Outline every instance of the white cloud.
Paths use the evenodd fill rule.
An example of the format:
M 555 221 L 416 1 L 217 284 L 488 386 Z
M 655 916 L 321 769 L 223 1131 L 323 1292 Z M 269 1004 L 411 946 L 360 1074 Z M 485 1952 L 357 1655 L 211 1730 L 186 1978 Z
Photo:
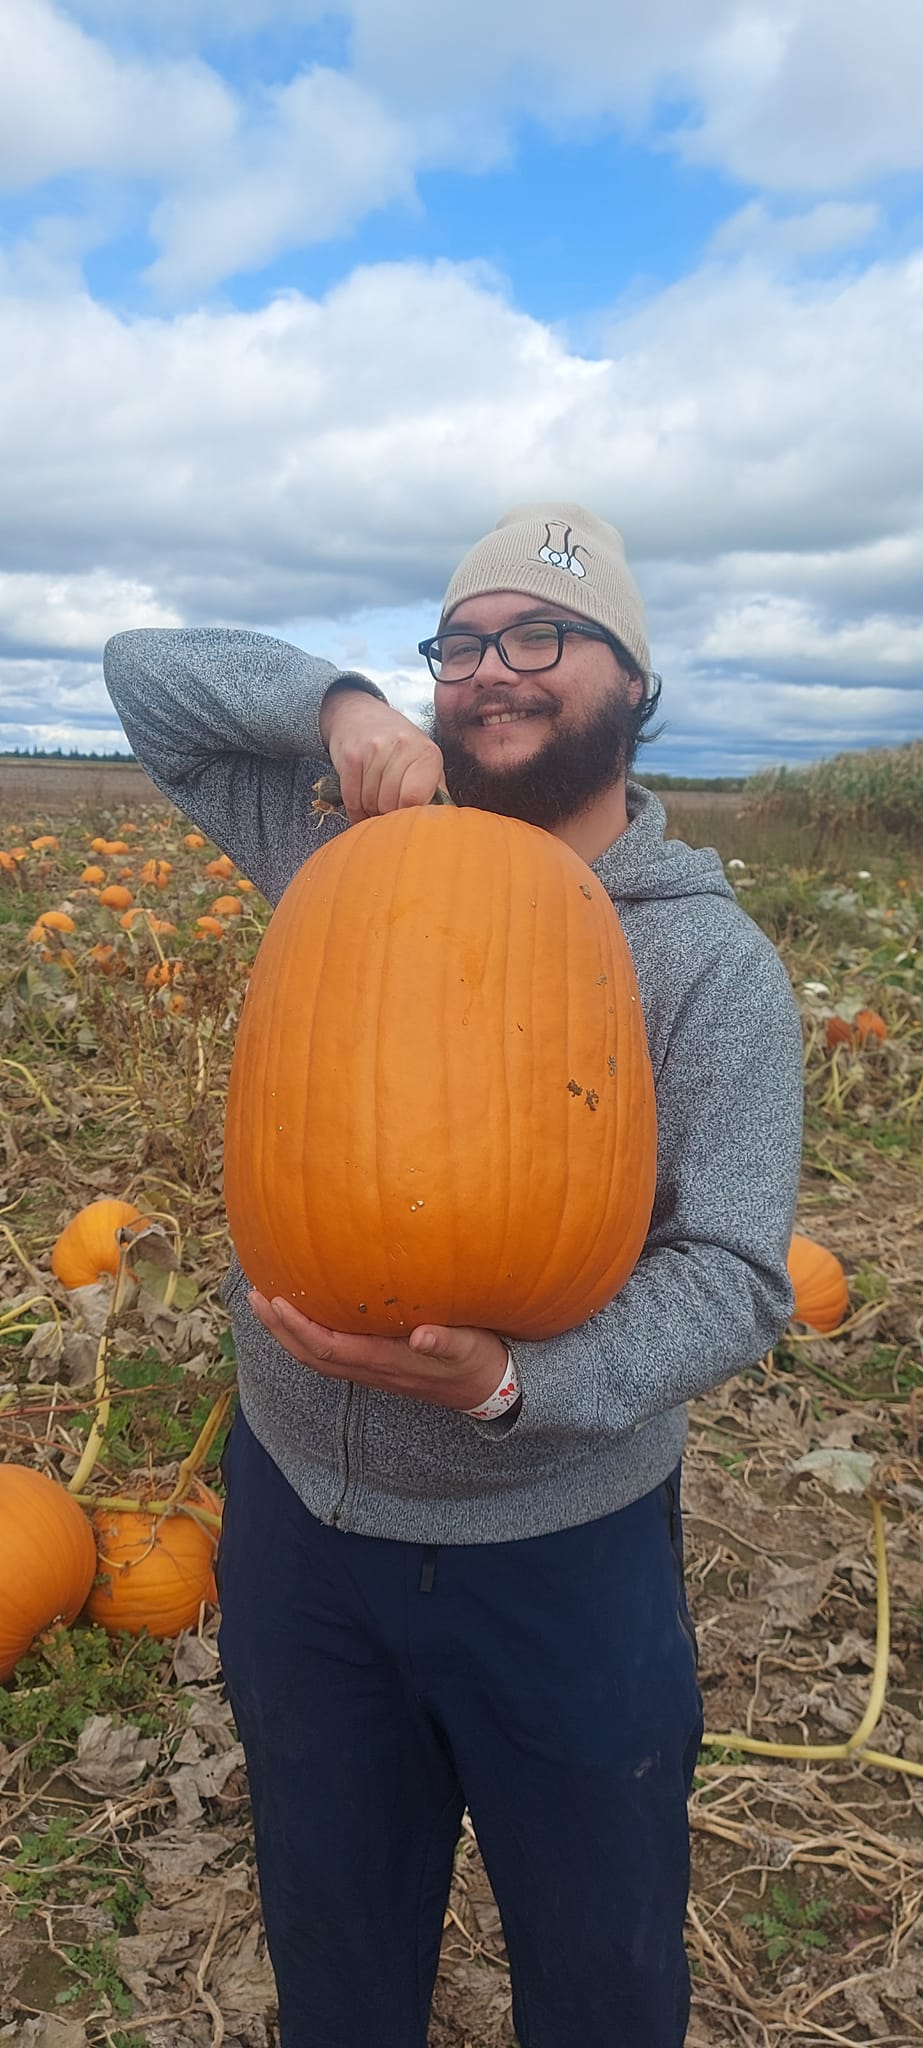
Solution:
M 232 162 L 217 160 L 212 178 L 173 193 L 155 208 L 149 225 L 162 253 L 146 274 L 150 283 L 170 297 L 208 287 L 234 272 L 263 266 L 281 251 L 344 233 L 373 208 L 413 192 L 411 136 L 368 91 L 333 70 L 319 68 L 266 95 L 264 118 L 254 119 Z
M 615 117 L 639 127 L 663 106 L 687 100 L 693 111 L 674 131 L 674 144 L 685 157 L 777 191 L 834 190 L 869 178 L 917 167 L 923 162 L 923 128 L 919 113 L 919 83 L 923 70 L 923 10 L 910 0 L 791 0 L 783 7 L 764 0 L 649 0 L 642 10 L 631 0 L 584 0 L 576 14 L 563 18 L 559 0 L 516 0 L 499 10 L 493 0 L 468 0 L 465 8 L 445 12 L 426 0 L 351 0 L 357 69 L 397 105 L 436 90 L 467 105 L 478 95 L 511 115 L 522 110 L 553 128 L 563 120 Z
M 44 746 L 113 747 L 119 737 L 98 661 L 8 659 L 0 655 L 0 746 L 15 747 Z M 128 746 L 122 735 L 122 751 Z
M 923 624 L 879 614 L 834 624 L 824 622 L 815 607 L 795 597 L 758 597 L 719 610 L 710 629 L 701 638 L 701 658 L 733 664 L 740 670 L 754 660 L 777 671 L 794 666 L 802 673 L 817 675 L 825 669 L 843 680 L 854 676 L 864 681 L 872 672 L 893 677 L 918 690 L 923 676 Z
M 117 55 L 47 0 L 0 0 L 0 187 L 25 188 L 68 173 L 105 171 L 127 177 L 174 177 L 230 145 L 238 119 L 232 96 L 218 76 L 193 57 L 178 63 Z
M 781 10 L 753 0 L 589 0 L 565 23 L 558 0 L 476 0 L 448 13 L 428 0 L 348 0 L 325 9 L 314 0 L 188 4 L 86 0 L 66 11 L 51 0 L 0 0 L 0 182 L 23 189 L 57 176 L 101 173 L 124 183 L 144 209 L 157 252 L 148 277 L 168 294 L 194 294 L 291 249 L 344 232 L 387 200 L 413 193 L 414 175 L 426 167 L 450 165 L 471 173 L 511 158 L 523 117 L 556 135 L 566 128 L 579 137 L 611 123 L 768 192 L 831 194 L 923 164 L 918 82 L 923 72 L 923 9 L 907 0 L 789 0 Z M 736 232 L 794 258 L 862 239 L 875 225 L 871 209 L 819 206 L 805 218 L 773 223 L 758 200 L 738 216 Z M 255 79 L 234 87 L 194 48 L 280 25 L 279 76 L 270 88 Z M 342 28 L 350 55 L 347 69 L 307 68 L 291 57 L 298 35 L 327 22 Z M 552 215 L 580 199 L 552 189 L 540 196 Z
M 821 255 L 862 244 L 872 236 L 881 223 L 881 209 L 877 204 L 828 201 L 807 210 L 782 216 L 773 214 L 764 201 L 756 200 L 749 203 L 722 223 L 711 238 L 709 253 L 781 261 Z
M 741 179 L 781 191 L 810 191 L 848 187 L 882 175 L 918 168 L 923 160 L 923 125 L 920 120 L 919 86 L 923 68 L 923 13 L 915 0 L 878 0 L 874 8 L 864 0 L 792 0 L 782 9 L 755 2 L 726 12 L 703 43 L 691 73 L 702 114 L 678 140 L 688 160 L 716 165 Z
M 665 674 L 672 729 L 714 736 L 730 702 L 739 708 L 728 734 L 753 727 L 770 745 L 777 715 L 794 718 L 788 741 L 817 732 L 813 684 L 837 689 L 830 731 L 866 735 L 900 703 L 905 728 L 923 730 L 919 560 L 923 517 L 923 384 L 914 372 L 923 341 L 923 261 L 906 259 L 854 277 L 800 285 L 750 261 L 713 263 L 609 326 L 607 355 L 590 361 L 516 307 L 488 272 L 449 265 L 388 264 L 359 271 L 317 303 L 291 293 L 256 311 L 125 319 L 71 291 L 36 299 L 10 291 L 0 332 L 0 385 L 6 405 L 4 498 L 0 507 L 0 627 L 10 656 L 87 655 L 114 627 L 173 620 L 261 625 L 342 661 L 401 676 L 408 703 L 423 679 L 410 650 L 431 624 L 455 559 L 510 503 L 546 495 L 581 499 L 621 526 L 648 604 L 655 661 Z
M 0 650 L 22 649 L 97 654 L 104 639 L 117 630 L 128 613 L 137 625 L 168 627 L 183 623 L 178 612 L 160 603 L 151 587 L 134 579 L 118 579 L 102 569 L 76 576 L 56 576 L 38 572 L 0 575 Z

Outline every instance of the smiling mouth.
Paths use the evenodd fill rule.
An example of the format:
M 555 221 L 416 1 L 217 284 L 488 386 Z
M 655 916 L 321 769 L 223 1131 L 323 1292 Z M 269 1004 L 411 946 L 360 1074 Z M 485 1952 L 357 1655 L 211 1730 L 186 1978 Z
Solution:
M 491 711 L 478 715 L 469 722 L 481 728 L 491 728 L 516 722 L 520 722 L 538 717 L 549 715 L 545 707 L 534 707 L 530 709 L 518 709 L 514 711 Z

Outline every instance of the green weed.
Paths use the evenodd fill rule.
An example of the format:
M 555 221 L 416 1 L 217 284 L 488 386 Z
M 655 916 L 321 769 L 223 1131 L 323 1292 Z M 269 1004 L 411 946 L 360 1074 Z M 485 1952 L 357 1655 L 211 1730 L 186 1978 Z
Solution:
M 162 1733 L 166 1725 L 164 1699 L 160 1691 L 167 1654 L 163 1645 L 144 1636 L 132 1638 L 123 1633 L 113 1639 L 99 1628 L 78 1626 L 69 1630 L 62 1626 L 48 1632 L 17 1665 L 13 1686 L 0 1689 L 0 1738 L 10 1749 L 32 1742 L 30 1762 L 34 1770 L 58 1766 L 74 1752 L 80 1731 L 93 1713 L 127 1717 L 146 1734 Z
M 102 2000 L 106 2009 L 126 2018 L 132 2014 L 134 1998 L 119 1975 L 115 1937 L 94 1940 L 84 1945 L 62 1945 L 62 1951 L 78 1981 L 57 1994 L 56 2004 L 62 2006 L 83 1998 L 89 1991 L 94 1997 L 94 2008 Z
M 838 1915 L 834 1903 L 824 1898 L 804 1898 L 794 1885 L 788 1886 L 777 1880 L 770 1888 L 771 1905 L 758 1912 L 744 1913 L 742 1917 L 743 1924 L 754 1929 L 763 1943 L 769 1964 L 776 1965 L 791 1955 L 799 1955 L 811 1950 L 826 1950 L 830 1944 L 830 1936 Z

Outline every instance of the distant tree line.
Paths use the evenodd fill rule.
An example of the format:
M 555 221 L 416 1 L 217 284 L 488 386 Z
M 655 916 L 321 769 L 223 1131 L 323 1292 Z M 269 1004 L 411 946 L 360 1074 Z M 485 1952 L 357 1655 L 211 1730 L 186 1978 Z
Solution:
M 737 792 L 743 790 L 747 777 L 713 776 L 709 777 L 673 775 L 664 773 L 646 771 L 634 778 L 652 790 L 668 790 L 695 789 L 710 792 Z
M 73 748 L 66 750 L 59 746 L 54 749 L 33 747 L 28 748 L 14 747 L 0 750 L 0 758 L 11 759 L 72 760 L 83 762 L 111 761 L 121 763 L 134 763 L 134 754 L 112 749 L 106 752 Z

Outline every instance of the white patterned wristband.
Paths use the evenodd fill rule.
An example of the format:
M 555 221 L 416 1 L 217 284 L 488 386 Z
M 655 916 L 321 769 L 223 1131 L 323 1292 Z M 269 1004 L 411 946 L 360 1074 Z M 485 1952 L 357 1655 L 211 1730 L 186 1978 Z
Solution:
M 521 1386 L 511 1350 L 507 1346 L 507 1362 L 502 1380 L 493 1394 L 476 1408 L 461 1412 L 467 1416 L 482 1421 L 493 1421 L 503 1416 L 518 1402 L 521 1392 Z

